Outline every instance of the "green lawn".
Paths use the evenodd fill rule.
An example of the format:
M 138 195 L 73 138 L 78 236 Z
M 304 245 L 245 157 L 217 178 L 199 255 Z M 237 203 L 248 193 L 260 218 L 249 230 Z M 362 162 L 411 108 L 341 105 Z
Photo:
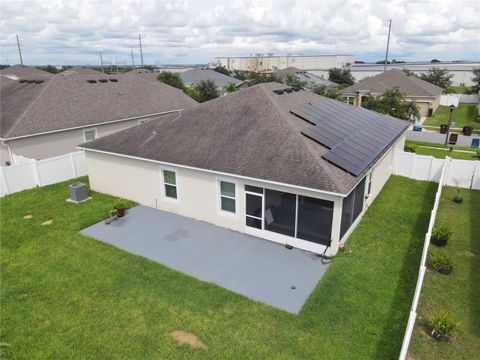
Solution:
M 453 111 L 452 118 L 452 122 L 455 122 L 454 127 L 461 128 L 467 125 L 471 126 L 477 129 L 480 129 L 480 121 L 477 119 L 476 104 L 472 104 L 460 103 L 458 107 Z M 442 124 L 448 124 L 449 114 L 449 106 L 439 106 L 435 112 L 433 117 L 428 117 L 424 123 L 424 125 L 438 126 Z
M 467 153 L 461 152 L 440 150 L 423 147 L 425 146 L 429 147 L 433 147 L 441 149 L 447 149 L 454 148 L 452 149 L 457 150 L 476 151 L 473 149 L 468 147 L 456 146 L 445 146 L 441 144 L 407 140 L 405 143 L 405 148 L 409 147 L 414 146 L 416 154 L 423 155 L 428 155 L 433 156 L 437 158 L 444 158 L 448 156 L 455 159 L 474 160 L 480 160 L 480 156 L 477 152 L 473 153 Z
M 143 258 L 131 254 L 79 234 L 79 230 L 97 222 L 113 204 L 114 198 L 93 192 L 91 201 L 80 204 L 67 203 L 67 183 L 29 190 L 0 199 L 1 213 L 1 357 L 16 359 L 135 359 L 144 358 L 177 359 L 396 359 L 400 350 L 415 286 L 423 242 L 437 185 L 392 176 L 348 241 L 348 252 L 338 255 L 298 316 L 253 301 L 212 284 L 200 281 Z M 183 330 L 194 334 L 209 346 L 207 351 L 178 345 L 168 334 L 174 330 Z M 41 221 L 53 219 L 53 224 L 42 226 Z M 34 215 L 31 220 L 22 219 L 27 214 Z
M 411 341 L 410 352 L 414 359 L 480 359 L 480 308 L 479 304 L 480 294 L 480 227 L 478 222 L 480 218 L 480 191 L 468 190 L 462 190 L 461 195 L 464 199 L 463 204 L 456 204 L 452 200 L 456 194 L 456 189 L 448 187 L 443 189 L 436 225 L 449 225 L 454 233 L 452 240 L 445 248 L 440 249 L 431 244 L 432 250 L 448 253 L 452 256 L 455 262 L 455 267 L 453 273 L 449 275 L 442 275 L 433 271 L 427 270 L 419 303 L 417 323 Z M 427 335 L 425 322 L 427 315 L 436 310 L 445 310 L 454 315 L 461 325 L 453 340 L 447 343 L 439 342 Z

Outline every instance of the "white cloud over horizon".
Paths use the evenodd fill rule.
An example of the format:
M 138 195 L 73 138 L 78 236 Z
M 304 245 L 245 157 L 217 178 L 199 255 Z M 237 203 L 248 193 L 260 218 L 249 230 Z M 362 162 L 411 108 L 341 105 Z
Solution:
M 393 20 L 389 59 L 406 60 L 429 60 L 435 58 L 443 60 L 480 60 L 480 1 L 417 1 L 403 0 L 383 1 L 373 0 L 323 1 L 180 1 L 127 0 L 111 1 L 24 1 L 2 0 L 0 4 L 0 63 L 19 63 L 15 35 L 20 37 L 25 64 L 98 64 L 100 50 L 106 60 L 131 63 L 131 50 L 135 52 L 135 62 L 139 64 L 138 33 L 142 34 L 144 62 L 150 64 L 205 63 L 217 56 L 247 56 L 253 53 L 298 54 L 354 54 L 356 60 L 373 61 L 383 59 L 389 19 Z

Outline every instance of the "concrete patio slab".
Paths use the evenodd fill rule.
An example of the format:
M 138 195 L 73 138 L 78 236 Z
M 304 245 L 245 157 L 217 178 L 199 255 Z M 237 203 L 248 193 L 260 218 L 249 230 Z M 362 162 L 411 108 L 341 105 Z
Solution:
M 308 297 L 328 268 L 316 254 L 296 249 L 288 250 L 282 245 L 163 211 L 142 206 L 138 206 L 129 210 L 127 216 L 107 225 L 102 221 L 81 231 L 81 233 L 129 252 L 149 259 L 204 281 L 210 282 L 250 298 L 292 313 L 298 314 Z

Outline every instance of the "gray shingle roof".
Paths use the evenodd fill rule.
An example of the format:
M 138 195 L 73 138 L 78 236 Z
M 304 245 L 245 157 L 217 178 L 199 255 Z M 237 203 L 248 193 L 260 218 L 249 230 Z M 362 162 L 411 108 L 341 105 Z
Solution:
M 336 87 L 338 84 L 327 79 L 325 79 L 309 72 L 293 67 L 287 67 L 289 68 L 282 69 L 277 71 L 278 74 L 283 77 L 284 76 L 291 75 L 295 76 L 298 80 L 306 82 L 310 85 L 323 85 L 330 88 L 332 87 Z
M 96 72 L 88 75 L 53 76 L 40 84 L 30 84 L 3 78 L 1 80 L 1 94 L 2 108 L 8 111 L 2 111 L 0 137 L 5 138 L 10 138 L 65 129 L 116 120 L 193 107 L 197 103 L 181 91 L 170 86 L 156 82 L 152 82 L 133 77 L 117 77 Z M 102 79 L 117 78 L 118 82 L 90 83 L 86 81 L 92 79 Z
M 2 77 L 6 77 L 10 75 L 13 75 L 21 79 L 39 79 L 50 78 L 54 76 L 54 74 L 41 70 L 31 67 L 19 65 L 15 65 L 4 68 L 0 70 L 0 74 Z
M 392 69 L 378 75 L 368 78 L 341 91 L 341 94 L 348 95 L 356 95 L 359 91 L 364 92 L 369 92 L 375 94 L 383 94 L 385 90 L 397 87 L 408 96 L 419 97 L 436 97 L 442 95 L 443 89 L 426 81 L 425 81 L 414 76 L 408 76 L 404 71 L 396 69 Z
M 185 86 L 191 87 L 203 80 L 212 80 L 218 88 L 222 88 L 227 84 L 232 82 L 239 86 L 242 82 L 242 81 L 232 77 L 223 74 L 212 70 L 196 68 L 180 73 L 180 76 Z
M 333 101 L 303 90 L 281 95 L 274 94 L 273 90 L 285 88 L 285 84 L 267 83 L 253 86 L 183 111 L 181 116 L 172 115 L 83 144 L 84 148 L 104 151 L 227 173 L 345 194 L 349 192 L 368 170 L 356 177 L 320 158 L 330 150 L 300 133 L 312 125 L 289 112 L 293 109 L 311 102 Z M 352 106 L 341 103 L 345 107 Z

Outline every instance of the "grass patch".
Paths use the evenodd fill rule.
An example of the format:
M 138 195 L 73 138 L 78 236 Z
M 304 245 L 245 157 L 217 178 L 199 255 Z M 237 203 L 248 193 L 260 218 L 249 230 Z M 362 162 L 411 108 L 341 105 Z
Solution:
M 480 227 L 478 223 L 480 216 L 480 191 L 470 190 L 461 190 L 461 195 L 464 200 L 462 204 L 457 204 L 452 201 L 458 191 L 454 188 L 444 187 L 436 222 L 436 226 L 449 226 L 453 231 L 452 240 L 443 248 L 433 249 L 438 253 L 448 254 L 455 262 L 454 271 L 449 275 L 444 275 L 428 270 L 425 276 L 424 283 L 419 303 L 418 318 L 409 350 L 415 359 L 478 359 L 480 352 L 480 307 L 478 303 L 480 296 Z M 456 321 L 462 322 L 455 334 L 455 338 L 448 342 L 439 342 L 427 335 L 425 331 L 425 324 L 428 317 L 434 311 L 447 311 L 454 316 Z
M 79 230 L 100 221 L 117 199 L 92 191 L 92 200 L 79 204 L 67 204 L 68 191 L 66 183 L 30 190 L 1 198 L 1 342 L 11 346 L 1 348 L 2 357 L 19 359 L 42 358 L 94 359 L 103 358 L 224 359 L 241 357 L 245 359 L 393 359 L 398 357 L 413 295 L 423 242 L 437 184 L 416 181 L 392 176 L 348 241 L 349 253 L 337 256 L 298 316 L 293 315 L 241 296 L 212 284 L 200 281 L 155 263 L 79 234 Z M 209 350 L 180 345 L 170 335 L 173 331 L 183 331 L 200 339 Z M 54 219 L 50 226 L 41 226 L 42 221 Z M 22 218 L 31 213 L 32 219 Z
M 415 141 L 407 140 L 405 143 L 405 149 L 413 146 L 415 149 L 415 153 L 421 155 L 427 155 L 442 159 L 448 156 L 455 159 L 472 160 L 479 160 L 480 158 L 477 152 L 470 153 L 466 153 L 451 151 L 440 150 L 441 149 L 448 149 L 452 148 L 455 150 L 459 150 L 474 151 L 476 150 L 469 147 L 455 146 L 444 146 L 443 144 Z M 433 147 L 438 148 L 439 150 L 435 149 L 426 148 L 422 146 Z
M 454 127 L 461 128 L 464 126 L 471 126 L 476 129 L 480 129 L 480 122 L 477 118 L 476 108 L 476 104 L 459 103 L 459 106 L 453 111 L 452 118 L 452 122 L 455 122 Z M 440 126 L 442 124 L 448 124 L 449 114 L 450 111 L 448 106 L 441 105 L 436 110 L 433 117 L 428 117 L 424 123 L 424 125 L 436 126 Z

